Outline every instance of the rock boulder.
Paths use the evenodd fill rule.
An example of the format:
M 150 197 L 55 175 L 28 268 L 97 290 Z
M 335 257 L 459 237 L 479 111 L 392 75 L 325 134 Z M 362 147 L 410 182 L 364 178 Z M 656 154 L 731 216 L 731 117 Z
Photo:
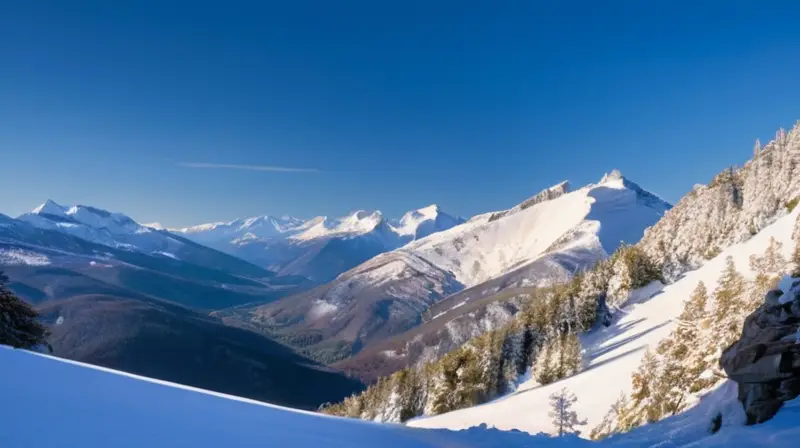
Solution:
M 738 383 L 738 394 L 747 415 L 747 424 L 754 424 L 766 421 L 773 417 L 784 403 L 800 395 L 800 345 L 798 341 L 798 330 L 800 326 L 800 282 L 795 282 L 790 290 L 784 294 L 781 290 L 774 290 L 767 293 L 764 303 L 745 320 L 741 337 L 737 342 L 723 352 L 719 363 L 730 379 Z

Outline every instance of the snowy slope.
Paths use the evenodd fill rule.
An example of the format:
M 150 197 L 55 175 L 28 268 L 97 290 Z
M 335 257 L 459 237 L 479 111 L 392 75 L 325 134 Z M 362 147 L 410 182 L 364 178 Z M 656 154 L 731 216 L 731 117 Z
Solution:
M 16 350 L 0 346 L 0 393 L 6 402 L 15 406 L 0 406 L 0 440 L 3 446 L 37 448 L 65 446 L 86 448 L 115 447 L 121 448 L 162 447 L 255 447 L 342 448 L 346 447 L 423 448 L 488 448 L 492 447 L 527 448 L 584 446 L 591 443 L 571 438 L 559 440 L 478 428 L 462 432 L 420 430 L 397 425 L 384 425 L 343 419 L 290 409 L 174 384 Z
M 658 221 L 670 206 L 614 172 L 603 177 L 602 181 L 524 208 L 519 206 L 504 213 L 500 219 L 493 219 L 497 214 L 489 214 L 474 218 L 466 224 L 410 244 L 402 250 L 411 252 L 428 260 L 439 268 L 453 273 L 458 281 L 467 286 L 472 286 L 503 274 L 535 260 L 555 248 L 561 250 L 584 248 L 587 265 L 610 254 L 621 242 L 634 243 L 642 236 L 644 229 Z
M 588 419 L 587 429 L 596 426 L 622 392 L 630 393 L 631 374 L 638 366 L 646 348 L 653 347 L 674 329 L 673 321 L 680 313 L 684 304 L 699 281 L 703 281 L 711 291 L 715 287 L 728 255 L 732 256 L 739 271 L 749 276 L 749 255 L 762 254 L 771 236 L 783 243 L 784 256 L 788 256 L 794 245 L 791 240 L 792 229 L 799 210 L 780 219 L 746 242 L 731 246 L 697 270 L 686 273 L 682 279 L 663 288 L 655 284 L 636 292 L 621 311 L 623 315 L 610 326 L 584 337 L 586 370 L 577 375 L 540 388 L 532 381 L 522 384 L 515 393 L 484 405 L 413 421 L 409 424 L 419 427 L 460 429 L 485 423 L 500 429 L 519 429 L 533 433 L 551 430 L 546 407 L 548 396 L 564 386 L 576 393 L 578 400 L 576 407 L 579 415 Z
M 546 448 L 551 447 L 574 448 L 598 446 L 651 447 L 792 447 L 800 434 L 800 398 L 788 403 L 773 420 L 754 427 L 744 427 L 737 423 L 733 402 L 735 391 L 732 384 L 726 384 L 696 407 L 682 414 L 599 443 L 571 437 L 557 438 L 484 428 L 474 428 L 464 431 L 430 430 L 344 419 L 289 409 L 240 398 L 17 350 L 0 347 L 0 393 L 11 406 L 0 407 L 0 440 L 8 447 L 45 448 L 61 446 L 92 448 L 190 447 L 194 448 L 241 447 L 356 448 Z M 709 413 L 727 406 L 731 409 L 720 432 L 711 436 L 705 431 Z

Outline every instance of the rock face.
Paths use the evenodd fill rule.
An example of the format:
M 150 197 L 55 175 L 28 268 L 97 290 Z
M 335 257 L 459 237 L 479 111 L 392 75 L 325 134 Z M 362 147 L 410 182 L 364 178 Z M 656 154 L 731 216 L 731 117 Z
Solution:
M 796 398 L 800 393 L 800 344 L 798 344 L 798 329 L 800 329 L 800 281 L 795 280 L 788 293 L 784 294 L 779 290 L 770 291 L 766 296 L 765 302 L 745 320 L 742 335 L 738 341 L 723 352 L 720 363 L 729 378 L 738 383 L 739 398 L 745 409 L 748 424 L 762 423 L 772 418 L 786 401 Z

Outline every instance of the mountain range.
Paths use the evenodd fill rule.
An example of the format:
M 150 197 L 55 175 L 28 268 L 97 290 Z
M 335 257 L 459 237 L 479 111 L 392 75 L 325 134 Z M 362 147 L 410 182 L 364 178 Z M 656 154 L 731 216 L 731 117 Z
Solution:
M 227 321 L 279 335 L 318 359 L 331 362 L 351 356 L 368 346 L 391 338 L 422 324 L 426 313 L 438 303 L 448 303 L 451 309 L 471 309 L 471 304 L 509 289 L 541 286 L 566 280 L 574 273 L 590 266 L 611 254 L 621 244 L 638 242 L 646 228 L 658 221 L 671 206 L 614 171 L 604 176 L 599 182 L 571 191 L 568 183 L 564 182 L 543 191 L 511 209 L 479 215 L 463 224 L 412 242 L 398 249 L 379 255 L 341 275 L 329 283 L 269 304 L 238 308 L 225 314 Z M 390 358 L 405 357 L 407 350 L 385 354 Z M 457 318 L 458 313 L 449 313 L 447 319 Z
M 266 215 L 236 220 L 225 223 L 213 223 L 178 229 L 171 229 L 173 233 L 231 254 L 273 271 L 279 276 L 298 275 L 320 283 L 331 280 L 341 273 L 381 253 L 395 249 L 409 242 L 458 225 L 465 220 L 446 214 L 435 204 L 421 209 L 408 212 L 400 220 L 389 222 L 380 211 L 370 212 L 360 210 L 344 217 L 332 219 L 322 216 L 307 220 L 284 216 L 279 218 Z

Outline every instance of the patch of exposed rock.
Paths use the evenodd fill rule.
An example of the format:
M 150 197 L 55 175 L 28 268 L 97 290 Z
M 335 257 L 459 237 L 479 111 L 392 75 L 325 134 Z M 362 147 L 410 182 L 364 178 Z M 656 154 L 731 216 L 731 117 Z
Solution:
M 738 383 L 738 397 L 746 412 L 748 424 L 756 424 L 769 420 L 775 415 L 785 402 L 793 399 L 800 395 L 800 346 L 798 339 L 800 324 L 800 281 L 795 281 L 786 296 L 779 290 L 770 291 L 766 296 L 764 303 L 745 320 L 741 337 L 737 342 L 723 352 L 720 363 L 729 378 Z

